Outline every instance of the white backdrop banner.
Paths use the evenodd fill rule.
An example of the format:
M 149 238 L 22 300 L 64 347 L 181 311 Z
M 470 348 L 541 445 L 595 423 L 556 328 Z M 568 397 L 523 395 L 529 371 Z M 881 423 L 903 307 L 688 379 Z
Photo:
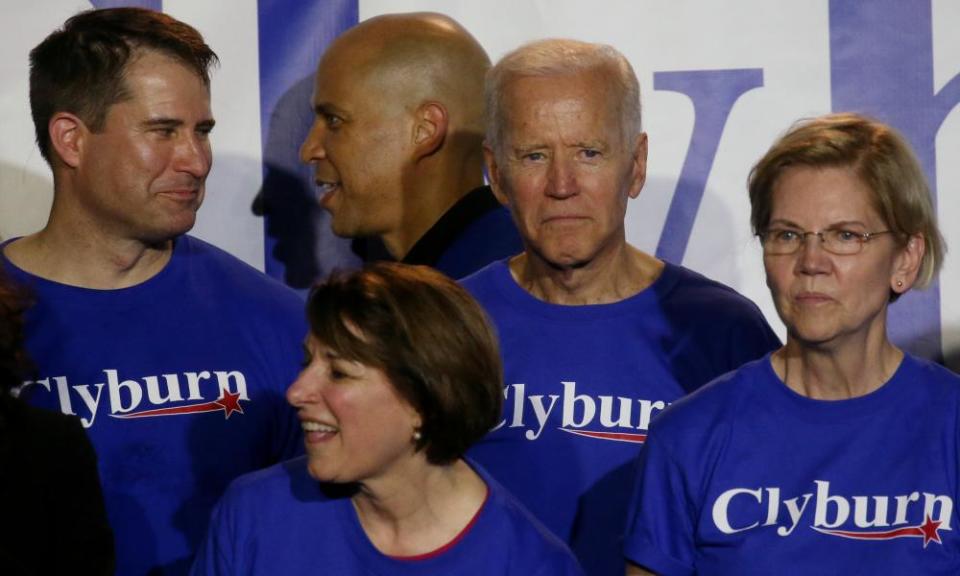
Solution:
M 781 132 L 797 119 L 834 111 L 862 111 L 898 127 L 913 145 L 930 179 L 948 247 L 960 239 L 960 161 L 960 34 L 960 3 L 949 0 L 810 0 L 740 0 L 736 2 L 606 0 L 590 3 L 568 0 L 489 0 L 485 2 L 441 0 L 278 0 L 95 2 L 48 0 L 42 3 L 4 0 L 0 36 L 5 56 L 0 64 L 0 113 L 5 134 L 0 143 L 0 238 L 29 234 L 43 225 L 52 195 L 51 177 L 35 147 L 27 97 L 27 55 L 30 48 L 77 10 L 118 5 L 139 5 L 163 10 L 197 27 L 222 59 L 213 79 L 215 164 L 195 233 L 301 290 L 333 269 L 358 265 L 348 242 L 332 236 L 326 216 L 317 209 L 309 169 L 299 163 L 296 152 L 309 127 L 313 68 L 328 43 L 340 32 L 360 20 L 385 12 L 434 11 L 448 14 L 467 26 L 495 59 L 524 42 L 543 37 L 569 37 L 611 44 L 629 57 L 642 83 L 644 126 L 651 140 L 647 188 L 628 210 L 628 239 L 640 248 L 729 284 L 757 302 L 775 327 L 784 336 L 764 282 L 759 245 L 751 235 L 745 182 L 749 169 Z M 960 367 L 960 270 L 949 253 L 940 280 L 924 292 L 914 291 L 891 307 L 890 331 L 897 343 L 925 357 L 944 358 L 955 370 Z

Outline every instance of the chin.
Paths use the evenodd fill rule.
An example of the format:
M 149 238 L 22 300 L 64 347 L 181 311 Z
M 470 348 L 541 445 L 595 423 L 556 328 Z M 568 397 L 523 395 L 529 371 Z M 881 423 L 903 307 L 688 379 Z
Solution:
M 339 483 L 344 481 L 339 479 L 338 478 L 337 474 L 327 468 L 323 462 L 317 462 L 308 456 L 308 462 L 307 467 L 309 475 L 316 480 L 320 482 L 331 483 Z
M 182 227 L 170 228 L 166 230 L 154 231 L 145 232 L 141 237 L 141 241 L 148 245 L 155 246 L 161 246 L 189 232 L 194 227 L 192 225 Z
M 195 225 L 196 221 L 196 211 L 189 211 L 170 218 L 159 228 L 148 232 L 148 234 L 152 234 L 158 241 L 164 241 L 176 238 L 191 231 Z
M 809 348 L 815 348 L 828 345 L 838 337 L 839 331 L 836 326 L 813 325 L 809 324 L 799 323 L 788 327 L 788 333 L 791 338 Z
M 560 269 L 573 269 L 580 268 L 589 264 L 593 258 L 584 255 L 584 251 L 575 246 L 573 250 L 569 247 L 546 247 L 545 249 L 537 251 L 537 253 L 541 259 L 552 267 Z

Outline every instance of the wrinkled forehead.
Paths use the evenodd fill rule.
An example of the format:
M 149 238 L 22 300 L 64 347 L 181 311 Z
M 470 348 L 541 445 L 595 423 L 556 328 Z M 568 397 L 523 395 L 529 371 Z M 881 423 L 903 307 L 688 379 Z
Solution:
M 598 132 L 593 137 L 620 138 L 621 105 L 616 97 L 608 76 L 597 69 L 573 74 L 542 76 L 514 76 L 505 82 L 501 97 L 500 129 L 503 134 L 509 140 L 521 139 L 562 126 L 569 128 L 580 127 Z

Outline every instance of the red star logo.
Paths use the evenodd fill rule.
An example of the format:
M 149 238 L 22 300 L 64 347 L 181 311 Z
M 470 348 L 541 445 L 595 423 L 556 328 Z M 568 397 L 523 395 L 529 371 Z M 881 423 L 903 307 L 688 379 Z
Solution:
M 923 545 L 925 549 L 929 542 L 933 541 L 939 544 L 942 544 L 938 531 L 943 521 L 933 521 L 929 515 L 925 517 L 925 521 L 919 528 L 922 533 L 923 539 Z
M 228 390 L 224 390 L 222 397 L 213 403 L 223 408 L 226 420 L 234 412 L 244 413 L 243 409 L 240 404 L 240 393 L 232 393 Z M 939 543 L 939 538 L 937 540 Z

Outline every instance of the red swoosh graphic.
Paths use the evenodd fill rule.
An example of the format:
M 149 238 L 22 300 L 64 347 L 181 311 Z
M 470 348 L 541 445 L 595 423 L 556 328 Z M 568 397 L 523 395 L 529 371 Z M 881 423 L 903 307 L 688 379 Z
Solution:
M 922 525 L 912 526 L 892 530 L 875 532 L 862 532 L 838 530 L 826 530 L 815 527 L 812 527 L 817 531 L 824 534 L 859 540 L 885 540 L 903 537 L 919 537 L 923 539 L 924 549 L 932 541 L 942 545 L 941 538 L 939 532 L 942 521 L 935 521 L 928 515 Z
M 633 433 L 613 432 L 588 431 L 586 430 L 577 430 L 565 428 L 558 428 L 561 430 L 575 435 L 599 439 L 633 443 L 645 443 L 648 434 Z
M 222 397 L 214 401 L 198 404 L 148 410 L 125 414 L 110 414 L 112 417 L 126 419 L 152 417 L 223 411 L 226 420 L 235 412 L 243 414 L 244 410 L 240 403 L 241 399 L 240 393 L 232 393 L 224 390 Z
M 126 419 L 149 417 L 208 412 L 221 411 L 225 408 L 215 402 L 207 402 L 207 403 L 184 406 L 154 409 L 133 413 L 115 415 L 111 414 L 112 417 Z
M 817 531 L 825 534 L 854 539 L 867 540 L 882 540 L 902 537 L 923 536 L 922 530 L 918 527 L 908 527 L 882 532 L 863 532 L 836 530 L 827 530 L 814 527 Z

